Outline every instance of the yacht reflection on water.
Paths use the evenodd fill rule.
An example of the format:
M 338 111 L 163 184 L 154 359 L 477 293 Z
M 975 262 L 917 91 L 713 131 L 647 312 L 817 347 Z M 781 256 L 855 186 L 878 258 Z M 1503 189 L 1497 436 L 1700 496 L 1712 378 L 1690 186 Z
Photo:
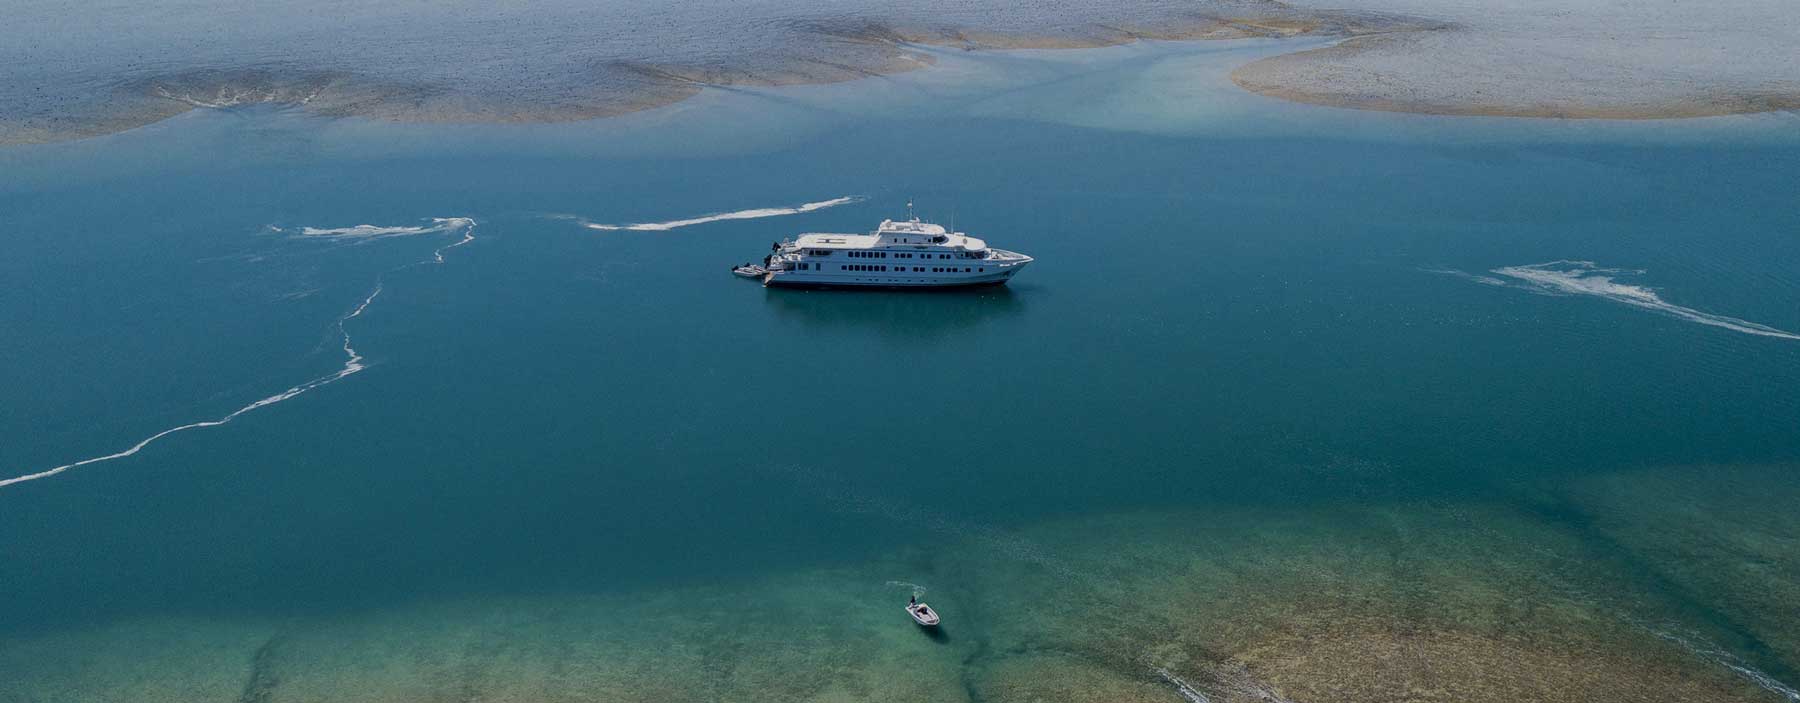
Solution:
M 822 291 L 773 287 L 764 288 L 765 300 L 780 319 L 795 321 L 806 327 L 818 329 L 868 327 L 904 337 L 935 338 L 1019 315 L 1025 310 L 1024 295 L 1012 285 L 980 288 L 896 290 L 852 290 Z

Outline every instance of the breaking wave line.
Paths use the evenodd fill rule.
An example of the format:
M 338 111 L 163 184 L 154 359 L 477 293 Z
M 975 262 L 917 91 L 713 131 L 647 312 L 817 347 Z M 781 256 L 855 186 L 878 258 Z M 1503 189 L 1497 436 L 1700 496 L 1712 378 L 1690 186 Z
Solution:
M 1644 273 L 1636 270 L 1602 268 L 1590 261 L 1559 260 L 1545 263 L 1497 268 L 1490 272 L 1524 282 L 1539 292 L 1563 295 L 1587 295 L 1661 313 L 1694 322 L 1747 334 L 1800 341 L 1800 334 L 1737 318 L 1700 311 L 1666 302 L 1651 288 L 1617 282 L 1616 276 Z
M 473 240 L 474 221 L 469 218 L 434 218 L 434 226 L 426 228 L 380 228 L 364 225 L 344 230 L 418 230 L 409 234 L 452 231 L 456 227 L 463 228 L 463 237 L 459 241 L 436 249 L 431 258 L 392 269 L 377 277 L 374 288 L 356 307 L 336 321 L 335 326 L 343 341 L 342 348 L 346 356 L 343 366 L 335 372 L 309 380 L 276 394 L 255 401 L 217 419 L 194 422 L 162 430 L 119 452 L 85 459 L 38 472 L 0 480 L 0 488 L 50 477 L 75 468 L 130 457 L 162 438 L 189 430 L 221 426 L 249 412 L 285 401 L 317 388 L 334 383 L 366 369 L 364 358 L 354 347 L 346 326 L 348 322 L 362 315 L 384 290 L 384 274 L 420 265 L 444 263 L 443 253 Z M 303 233 L 309 231 L 328 232 L 335 231 L 304 228 Z M 402 236 L 397 234 L 374 236 Z
M 731 220 L 753 219 L 806 213 L 859 201 L 861 198 L 854 196 L 845 196 L 827 200 L 807 203 L 793 207 L 766 208 L 750 209 L 658 223 L 641 223 L 622 225 L 605 224 L 582 221 L 583 226 L 592 229 L 610 231 L 665 231 L 683 227 L 720 221 Z

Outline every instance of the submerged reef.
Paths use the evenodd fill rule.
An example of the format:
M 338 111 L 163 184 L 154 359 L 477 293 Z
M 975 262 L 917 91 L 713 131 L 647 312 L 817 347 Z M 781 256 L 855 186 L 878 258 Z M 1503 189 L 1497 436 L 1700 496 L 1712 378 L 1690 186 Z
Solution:
M 633 592 L 466 597 L 282 619 L 159 619 L 0 640 L 0 656 L 21 664 L 0 687 L 0 700 L 128 700 L 409 701 L 737 700 L 742 701 L 1287 701 L 1790 701 L 1794 651 L 1791 571 L 1798 526 L 1780 506 L 1792 495 L 1759 497 L 1754 489 L 1783 468 L 1719 470 L 1745 480 L 1702 481 L 1691 470 L 1603 475 L 1572 485 L 1520 489 L 1520 503 L 1396 500 L 1325 506 L 1231 506 L 1089 515 L 1013 527 L 972 524 L 890 501 L 842 495 L 846 511 L 933 534 L 935 546 L 867 562 L 780 572 L 743 580 Z M 946 617 L 938 633 L 914 627 L 899 610 L 908 595 L 920 593 Z M 159 642 L 146 660 L 141 642 Z M 1722 533 L 1704 526 L 1724 518 Z

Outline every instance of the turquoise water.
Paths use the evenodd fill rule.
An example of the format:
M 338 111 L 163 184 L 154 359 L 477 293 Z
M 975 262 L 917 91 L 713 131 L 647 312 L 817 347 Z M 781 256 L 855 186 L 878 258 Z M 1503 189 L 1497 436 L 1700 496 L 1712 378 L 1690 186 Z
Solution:
M 1285 698 L 1295 700 L 1800 700 L 1800 519 L 1796 518 L 1800 368 L 1800 149 L 1791 115 L 1648 124 L 1472 120 L 1372 114 L 1281 104 L 1232 90 L 1223 72 L 1273 45 L 1226 41 L 1065 52 L 941 53 L 933 70 L 829 86 L 711 91 L 682 104 L 618 118 L 553 126 L 403 126 L 264 108 L 198 112 L 115 136 L 0 151 L 0 360 L 0 479 L 114 453 L 168 428 L 209 420 L 344 369 L 346 341 L 367 367 L 215 426 L 169 434 L 135 454 L 0 488 L 1 700 L 1145 700 Z M 1039 260 L 1008 288 L 947 295 L 764 290 L 725 271 L 797 231 L 858 231 L 902 212 L 909 198 L 927 215 Z M 594 231 L 580 223 L 659 222 L 845 197 L 855 201 L 803 214 L 715 222 L 657 232 Z M 947 618 L 937 638 L 915 631 L 897 607 L 917 589 Z M 366 225 L 395 229 L 378 238 L 303 233 Z

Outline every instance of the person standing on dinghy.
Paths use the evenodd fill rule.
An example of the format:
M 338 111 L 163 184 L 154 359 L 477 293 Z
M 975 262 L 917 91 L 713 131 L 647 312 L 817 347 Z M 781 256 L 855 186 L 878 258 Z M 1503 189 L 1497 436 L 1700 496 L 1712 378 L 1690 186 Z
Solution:
M 917 603 L 916 593 L 910 600 L 906 609 L 908 613 L 919 625 L 927 627 L 934 627 L 938 625 L 939 619 L 935 612 L 930 609 L 928 605 Z

